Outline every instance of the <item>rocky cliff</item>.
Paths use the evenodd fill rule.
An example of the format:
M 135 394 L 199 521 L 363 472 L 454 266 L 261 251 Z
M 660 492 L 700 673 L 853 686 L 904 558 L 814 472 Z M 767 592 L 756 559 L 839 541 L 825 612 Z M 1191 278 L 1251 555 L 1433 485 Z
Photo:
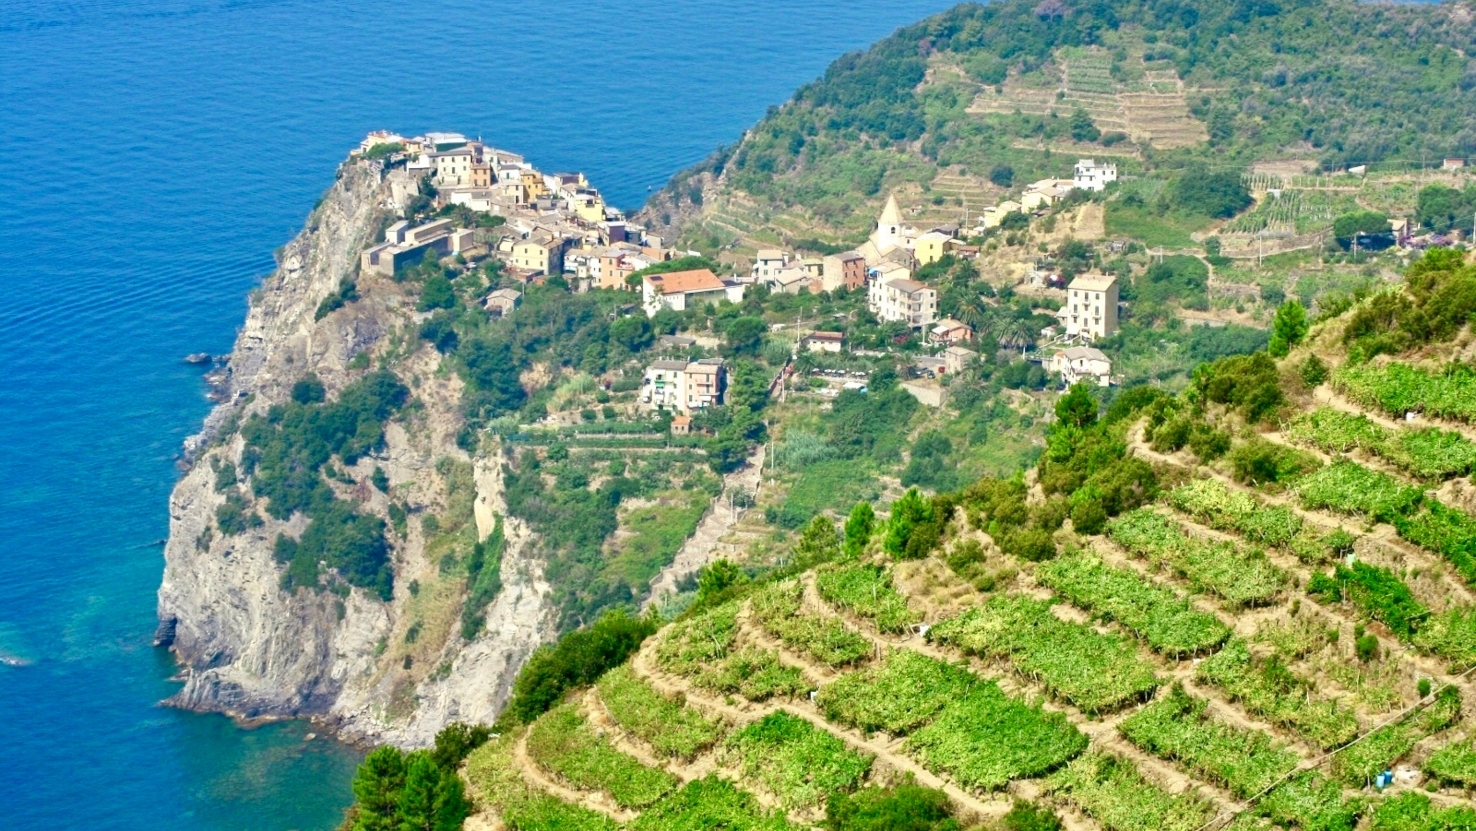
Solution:
M 393 280 L 358 272 L 359 254 L 415 194 L 415 182 L 401 171 L 383 171 L 372 163 L 348 162 L 299 235 L 279 253 L 277 271 L 257 290 L 227 366 L 222 400 L 186 447 L 187 471 L 173 492 L 165 572 L 159 595 L 159 643 L 173 648 L 185 685 L 168 703 L 247 718 L 308 717 L 328 723 L 347 738 L 423 746 L 449 720 L 491 721 L 499 711 L 525 657 L 556 630 L 540 563 L 527 553 L 528 534 L 516 520 L 502 520 L 501 590 L 486 611 L 486 623 L 468 642 L 459 623 L 468 580 L 461 566 L 472 543 L 488 538 L 503 513 L 500 453 L 475 459 L 458 447 L 460 380 L 438 369 L 439 356 L 415 336 L 415 304 Z M 286 588 L 274 547 L 280 537 L 298 538 L 309 521 L 303 515 L 273 519 L 245 476 L 235 484 L 234 470 L 250 471 L 240 426 L 289 399 L 293 385 L 311 371 L 322 382 L 329 400 L 372 367 L 391 370 L 410 391 L 409 403 L 386 427 L 382 446 L 352 464 L 330 463 L 333 492 L 363 514 L 386 519 L 394 579 L 391 600 L 331 578 L 320 588 Z M 230 500 L 246 506 L 250 528 L 226 534 L 216 513 Z M 340 292 L 345 280 L 355 281 L 357 299 L 323 315 L 319 304 Z

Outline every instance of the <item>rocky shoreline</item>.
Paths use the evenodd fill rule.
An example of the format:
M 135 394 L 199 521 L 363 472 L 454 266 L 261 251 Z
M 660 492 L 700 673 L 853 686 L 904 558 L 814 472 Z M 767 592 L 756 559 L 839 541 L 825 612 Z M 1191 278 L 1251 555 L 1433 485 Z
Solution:
M 308 717 L 349 741 L 426 746 L 443 724 L 456 720 L 491 721 L 500 710 L 522 661 L 554 631 L 541 565 L 510 544 L 502 565 L 503 592 L 488 610 L 488 625 L 473 642 L 465 642 L 455 626 L 421 636 L 438 638 L 435 665 L 400 663 L 394 646 L 405 641 L 415 599 L 408 584 L 433 581 L 438 565 L 429 561 L 424 534 L 414 524 L 393 544 L 394 596 L 388 603 L 361 589 L 284 591 L 272 544 L 280 533 L 295 538 L 308 523 L 301 515 L 282 522 L 267 515 L 259 498 L 250 506 L 263 522 L 237 535 L 218 531 L 216 513 L 226 500 L 216 485 L 215 469 L 223 464 L 240 465 L 244 442 L 235 430 L 248 419 L 289 398 L 292 385 L 311 369 L 332 394 L 363 373 L 357 355 L 382 355 L 392 334 L 412 322 L 413 306 L 392 280 L 358 275 L 359 254 L 414 195 L 416 182 L 403 172 L 349 160 L 298 236 L 280 251 L 277 270 L 252 295 L 249 312 L 231 354 L 210 373 L 217 402 L 198 433 L 184 442 L 182 478 L 173 490 L 155 642 L 173 651 L 185 686 L 165 703 L 192 710 L 224 713 L 247 722 Z M 344 472 L 363 483 L 376 467 L 386 471 L 398 497 L 416 513 L 443 509 L 449 487 L 436 462 L 442 458 L 477 463 L 455 445 L 460 423 L 454 379 L 435 378 L 434 358 L 420 350 L 396 368 L 423 407 L 414 430 L 390 422 L 384 449 Z M 505 514 L 500 491 L 500 462 L 478 464 L 478 498 L 488 516 Z M 324 299 L 357 274 L 361 300 L 320 318 L 314 314 Z M 389 499 L 363 484 L 352 496 L 360 510 L 386 517 Z

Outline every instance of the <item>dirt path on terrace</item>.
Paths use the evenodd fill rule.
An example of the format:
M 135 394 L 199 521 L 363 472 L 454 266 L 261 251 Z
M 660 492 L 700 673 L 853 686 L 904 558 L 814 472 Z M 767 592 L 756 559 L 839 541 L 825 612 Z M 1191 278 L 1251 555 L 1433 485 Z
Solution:
M 635 812 L 620 808 L 609 796 L 569 788 L 543 772 L 527 752 L 527 732 L 525 731 L 514 746 L 513 760 L 518 770 L 531 787 L 541 789 L 562 800 L 604 814 L 621 823 L 628 822 L 638 816 Z
M 873 772 L 911 773 L 920 784 L 945 791 L 956 805 L 980 820 L 1000 817 L 1009 810 L 1011 804 L 1004 793 L 992 799 L 982 799 L 939 777 L 899 752 L 904 739 L 883 741 L 880 736 L 867 738 L 855 731 L 846 730 L 831 724 L 810 708 L 790 703 L 772 703 L 760 705 L 748 701 L 743 707 L 731 705 L 703 693 L 682 679 L 663 673 L 652 666 L 648 649 L 642 649 L 632 664 L 633 668 L 656 689 L 667 695 L 683 694 L 689 703 L 707 711 L 720 713 L 741 725 L 780 711 L 802 718 L 853 747 L 875 756 Z M 878 771 L 877 764 L 885 766 Z

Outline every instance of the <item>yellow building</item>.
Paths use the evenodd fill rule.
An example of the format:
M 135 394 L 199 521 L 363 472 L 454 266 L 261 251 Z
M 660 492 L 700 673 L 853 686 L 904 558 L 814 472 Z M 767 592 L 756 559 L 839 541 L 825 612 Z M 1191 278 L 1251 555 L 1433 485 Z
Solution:
M 931 231 L 918 237 L 915 242 L 914 255 L 920 267 L 940 260 L 946 253 L 952 238 L 941 231 Z
M 602 200 L 597 194 L 581 193 L 570 199 L 570 205 L 578 217 L 586 222 L 597 223 L 605 220 L 605 206 Z
M 511 263 L 516 267 L 550 276 L 561 274 L 563 269 L 564 240 L 546 233 L 538 232 L 526 239 L 518 240 L 513 244 L 511 254 Z

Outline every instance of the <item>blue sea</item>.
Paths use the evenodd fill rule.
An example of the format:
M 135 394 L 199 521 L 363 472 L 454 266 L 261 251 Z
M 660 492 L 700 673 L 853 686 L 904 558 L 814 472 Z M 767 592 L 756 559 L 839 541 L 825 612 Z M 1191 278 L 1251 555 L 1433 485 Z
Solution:
M 22 665 L 0 667 L 0 826 L 9 829 L 330 829 L 341 819 L 358 753 L 293 723 L 244 730 L 222 717 L 178 712 L 156 704 L 176 689 L 170 655 L 150 646 L 177 452 L 207 412 L 200 372 L 180 361 L 188 352 L 228 352 L 252 285 L 273 268 L 272 251 L 294 235 L 346 151 L 371 129 L 461 131 L 523 153 L 544 169 L 583 169 L 615 204 L 636 208 L 674 172 L 728 142 L 837 57 L 950 4 L 939 0 L 666 0 L 509 2 L 342 0 L 7 0 L 0 7 L 0 654 Z

